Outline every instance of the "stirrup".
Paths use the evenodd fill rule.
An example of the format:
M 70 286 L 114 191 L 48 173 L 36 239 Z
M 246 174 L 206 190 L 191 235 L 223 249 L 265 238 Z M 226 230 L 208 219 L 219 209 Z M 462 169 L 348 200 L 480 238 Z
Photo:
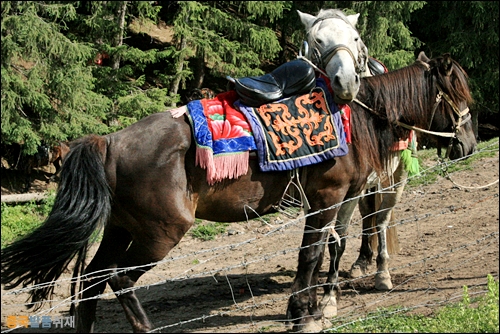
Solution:
M 278 212 L 283 214 L 289 218 L 293 219 L 297 218 L 300 214 L 300 210 L 309 210 L 310 206 L 300 182 L 298 174 L 296 168 L 290 172 L 291 176 L 289 181 L 281 198 L 277 205 L 273 205 L 273 208 Z M 296 198 L 297 191 L 300 195 L 300 200 Z M 297 183 L 293 180 L 296 178 L 297 179 Z

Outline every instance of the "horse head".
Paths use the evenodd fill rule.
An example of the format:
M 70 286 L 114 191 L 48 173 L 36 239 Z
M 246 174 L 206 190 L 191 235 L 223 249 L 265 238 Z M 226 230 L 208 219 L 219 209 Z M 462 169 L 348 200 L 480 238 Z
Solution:
M 464 157 L 474 152 L 477 145 L 476 137 L 474 133 L 471 117 L 468 106 L 473 102 L 468 85 L 468 76 L 461 66 L 446 53 L 441 56 L 431 59 L 426 56 L 424 52 L 421 52 L 416 61 L 427 65 L 430 75 L 433 79 L 437 94 L 430 123 L 428 127 L 443 134 L 436 137 L 438 152 L 439 155 L 442 147 L 446 147 L 446 157 L 452 159 L 456 159 Z
M 343 104 L 350 102 L 355 98 L 359 90 L 360 82 L 360 76 L 366 71 L 368 59 L 368 52 L 367 48 L 361 39 L 356 27 L 356 25 L 360 14 L 350 15 L 345 15 L 341 10 L 333 9 L 321 10 L 316 17 L 312 15 L 298 11 L 299 16 L 306 29 L 308 42 L 310 47 L 305 56 L 310 60 L 320 69 L 325 72 L 330 80 L 331 86 L 334 93 L 334 99 L 336 103 Z

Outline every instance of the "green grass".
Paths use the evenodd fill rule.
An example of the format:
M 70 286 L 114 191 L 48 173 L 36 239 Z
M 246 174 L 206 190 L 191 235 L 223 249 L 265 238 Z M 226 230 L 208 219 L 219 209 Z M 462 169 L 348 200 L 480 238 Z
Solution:
M 414 314 L 409 314 L 409 309 L 397 308 L 381 309 L 346 325 L 338 323 L 326 332 L 349 333 L 379 333 L 402 332 L 415 333 L 419 332 L 434 333 L 499 333 L 499 282 L 494 280 L 492 276 L 488 274 L 487 281 L 488 290 L 486 294 L 475 298 L 470 298 L 467 286 L 464 286 L 462 301 L 457 303 L 449 304 L 436 310 L 433 315 L 429 316 Z
M 206 221 L 202 221 L 196 218 L 194 226 L 188 231 L 193 237 L 198 238 L 204 240 L 214 240 L 217 235 L 226 233 L 226 229 L 229 223 L 212 222 Z
M 32 202 L 15 205 L 5 203 L 1 203 L 1 246 L 2 248 L 13 241 L 27 234 L 40 225 L 49 214 L 55 199 L 55 193 L 53 190 L 44 201 L 37 203 L 33 201 Z

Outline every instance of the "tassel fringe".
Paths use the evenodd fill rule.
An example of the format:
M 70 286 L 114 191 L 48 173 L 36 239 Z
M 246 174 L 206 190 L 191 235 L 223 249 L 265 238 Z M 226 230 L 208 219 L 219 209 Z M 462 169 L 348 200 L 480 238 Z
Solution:
M 226 178 L 235 179 L 242 175 L 245 175 L 248 171 L 248 165 L 250 151 L 247 151 L 236 154 L 230 154 L 226 155 L 222 154 L 214 157 L 211 149 L 204 147 L 200 147 L 198 146 L 196 150 L 196 165 L 206 169 L 207 177 L 207 182 L 211 185 Z

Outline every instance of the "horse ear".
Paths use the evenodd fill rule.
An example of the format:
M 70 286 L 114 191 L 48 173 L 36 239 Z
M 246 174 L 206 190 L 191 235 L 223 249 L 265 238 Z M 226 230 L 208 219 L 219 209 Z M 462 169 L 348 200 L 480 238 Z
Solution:
M 316 19 L 316 17 L 310 14 L 304 13 L 298 10 L 297 11 L 301 21 L 304 25 L 307 31 L 311 28 Z
M 350 22 L 353 27 L 356 27 L 357 25 L 358 19 L 360 15 L 360 13 L 356 13 L 358 14 L 348 15 L 347 18 L 349 22 Z
M 450 76 L 452 72 L 453 62 L 451 57 L 449 53 L 444 53 L 443 56 L 442 68 L 446 76 Z
M 418 56 L 417 59 L 417 60 L 427 63 L 431 60 L 426 56 L 424 51 L 421 51 Z

